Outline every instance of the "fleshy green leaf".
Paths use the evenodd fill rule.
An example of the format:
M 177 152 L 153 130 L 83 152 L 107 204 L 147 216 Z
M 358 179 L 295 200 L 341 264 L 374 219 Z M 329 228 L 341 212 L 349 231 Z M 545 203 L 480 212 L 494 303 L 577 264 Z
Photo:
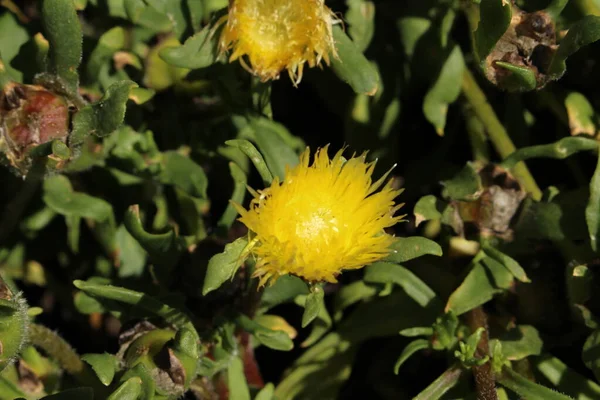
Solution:
M 174 265 L 178 260 L 182 252 L 183 243 L 178 238 L 173 230 L 165 233 L 158 234 L 154 234 L 146 232 L 143 227 L 140 218 L 138 205 L 134 205 L 129 208 L 124 217 L 124 224 L 131 236 L 136 239 L 145 251 L 148 252 L 153 263 L 167 269 Z
M 594 374 L 597 380 L 600 375 L 600 330 L 595 330 L 587 339 L 583 347 L 582 352 L 582 359 L 586 365 Z
M 246 193 L 247 178 L 246 173 L 236 164 L 230 161 L 229 165 L 230 173 L 234 182 L 234 189 L 230 201 L 238 204 L 242 204 Z M 228 203 L 227 207 L 218 222 L 219 227 L 224 230 L 228 230 L 234 222 L 238 213 L 234 206 L 230 203 Z
M 367 49 L 374 35 L 375 29 L 375 5 L 372 1 L 362 0 L 346 0 L 348 10 L 345 15 L 345 21 L 349 24 L 348 32 L 354 43 L 359 50 L 363 52 Z
M 302 319 L 302 326 L 303 328 L 309 325 L 319 314 L 322 307 L 325 307 L 324 300 L 324 292 L 322 288 L 316 285 L 310 292 L 307 296 L 304 306 L 304 311 Z
M 187 39 L 184 44 L 177 47 L 166 47 L 160 50 L 159 55 L 165 62 L 178 67 L 193 69 L 205 68 L 217 62 L 219 54 L 218 49 L 218 45 L 219 37 L 218 32 L 215 33 L 210 25 L 199 32 Z
M 265 159 L 267 165 L 274 178 L 278 176 L 281 183 L 285 175 L 285 170 L 286 166 L 293 167 L 298 164 L 299 159 L 294 151 L 284 140 L 279 132 L 282 130 L 286 131 L 285 127 L 277 123 L 265 118 L 259 118 L 250 120 L 250 125 L 253 129 L 255 133 L 257 145 Z
M 509 360 L 520 360 L 533 355 L 540 355 L 543 347 L 543 342 L 539 335 L 538 331 L 533 326 L 527 325 L 518 325 L 517 327 L 503 334 L 498 338 L 491 341 L 499 340 L 502 345 L 502 353 L 504 357 Z M 490 343 L 490 348 L 493 348 L 494 344 Z
M 86 73 L 88 78 L 92 80 L 96 80 L 104 64 L 110 61 L 114 53 L 121 49 L 125 46 L 126 33 L 124 28 L 117 26 L 107 31 L 99 38 L 98 43 L 92 52 L 89 60 L 86 66 Z
M 0 32 L 6 32 L 7 34 L 0 36 L 0 63 L 4 66 L 5 72 L 2 72 L 2 67 L 0 67 L 0 75 L 4 74 L 18 82 L 22 82 L 23 73 L 13 68 L 10 64 L 13 59 L 19 52 L 20 47 L 28 41 L 29 36 L 25 28 L 18 24 L 16 16 L 10 12 L 4 12 L 0 17 Z M 2 88 L 4 79 L 0 76 L 0 89 Z
M 229 400 L 250 400 L 251 398 L 246 379 L 244 372 L 244 368 L 242 360 L 238 357 L 233 357 L 229 365 L 227 376 L 229 391 Z
M 103 385 L 107 386 L 111 383 L 118 368 L 118 360 L 114 355 L 106 353 L 101 354 L 85 354 L 80 358 L 90 365 Z
M 74 191 L 68 178 L 62 175 L 56 175 L 45 180 L 43 186 L 44 192 L 43 199 L 47 206 L 59 214 L 67 216 L 75 216 L 83 218 L 90 218 L 99 222 L 106 221 L 110 219 L 114 219 L 112 207 L 109 203 L 104 200 L 82 193 Z
M 590 44 L 600 39 L 600 16 L 587 15 L 570 27 L 566 35 L 562 40 L 559 47 L 552 60 L 548 73 L 553 79 L 557 79 L 561 77 L 566 70 L 566 59 L 582 47 Z
M 445 393 L 454 387 L 458 382 L 465 370 L 459 366 L 455 365 L 448 369 L 433 382 L 424 390 L 416 396 L 415 396 L 413 400 L 435 400 L 442 399 Z
M 140 396 L 142 392 L 142 379 L 138 377 L 132 377 L 123 383 L 109 396 L 108 396 L 107 400 L 137 400 Z
M 236 322 L 241 328 L 250 333 L 262 344 L 274 350 L 288 351 L 293 348 L 293 343 L 289 336 L 285 331 L 279 330 L 272 330 L 250 319 L 244 315 L 240 315 L 236 318 Z
M 377 289 L 371 285 L 367 285 L 364 281 L 360 280 L 346 285 L 343 285 L 337 293 L 334 299 L 333 309 L 335 321 L 339 321 L 342 317 L 343 310 L 352 305 L 361 301 L 362 300 L 367 299 L 373 296 L 377 293 Z
M 598 251 L 598 237 L 600 234 L 600 156 L 599 156 L 595 172 L 590 182 L 590 195 L 587 206 L 585 210 L 585 215 L 589 234 L 591 248 L 595 251 Z
M 267 383 L 260 391 L 253 400 L 274 400 L 274 392 L 275 386 L 271 383 Z
M 197 335 L 196 331 L 188 316 L 181 312 L 159 301 L 152 297 L 142 293 L 121 287 L 105 284 L 100 284 L 78 280 L 73 281 L 75 287 L 81 290 L 87 294 L 98 299 L 107 299 L 139 307 L 155 315 L 162 317 L 169 323 L 179 327 L 186 328 Z
M 480 2 L 480 20 L 474 35 L 476 55 L 478 56 L 481 63 L 483 63 L 485 59 L 492 51 L 499 40 L 507 30 L 510 24 L 512 15 L 510 3 L 503 0 L 488 0 Z
M 77 70 L 81 60 L 82 54 L 82 33 L 81 28 L 73 0 L 45 0 L 42 4 L 42 19 L 46 38 L 50 44 L 48 56 L 48 72 L 59 77 L 70 94 L 77 94 L 79 82 L 79 78 Z
M 127 102 L 131 88 L 137 87 L 137 84 L 131 81 L 121 81 L 111 85 L 107 90 L 102 99 L 95 103 L 86 106 L 77 112 L 73 118 L 73 128 L 70 140 L 71 144 L 81 144 L 87 135 L 104 136 L 109 135 L 119 127 L 123 121 L 125 115 Z
M 281 304 L 293 301 L 297 296 L 309 294 L 309 290 L 307 284 L 301 279 L 295 276 L 290 275 L 286 275 L 277 279 L 273 285 L 265 287 L 261 300 L 259 311 L 264 312 L 280 304 Z
M 391 247 L 392 251 L 385 261 L 396 263 L 403 263 L 417 258 L 426 255 L 442 256 L 443 253 L 440 245 L 433 241 L 423 237 L 416 237 L 397 238 L 395 242 Z
M 512 275 L 520 281 L 526 283 L 531 282 L 522 267 L 512 258 L 493 247 L 489 245 L 485 245 L 481 247 L 486 254 L 486 255 L 492 258 L 500 263 L 506 267 L 510 271 Z
M 378 91 L 379 85 L 379 77 L 377 72 L 354 43 L 343 31 L 338 25 L 333 27 L 333 35 L 337 51 L 339 58 L 331 56 L 331 67 L 334 72 L 340 79 L 349 84 L 356 93 L 369 95 L 373 96 Z
M 470 271 L 462 283 L 451 295 L 446 306 L 446 311 L 452 311 L 458 316 L 492 299 L 495 294 L 500 293 L 511 285 L 513 280 L 513 276 L 508 269 L 498 262 L 488 257 L 484 257 L 476 256 L 476 258 L 472 263 Z
M 569 127 L 572 135 L 585 134 L 592 136 L 596 135 L 598 118 L 592 105 L 584 95 L 578 92 L 571 92 L 566 97 L 564 102 L 569 121 Z
M 428 195 L 419 199 L 414 209 L 415 221 L 415 225 L 418 226 L 423 222 L 429 220 L 433 220 L 440 219 L 442 216 L 443 208 L 440 200 L 433 195 Z
M 525 398 L 552 400 L 573 400 L 571 397 L 567 396 L 541 385 L 535 383 L 519 374 L 510 368 L 505 367 L 499 377 L 497 377 L 498 382 L 512 391 Z
M 559 359 L 547 356 L 542 357 L 534 360 L 534 366 L 547 380 L 561 391 L 576 396 L 576 400 L 594 400 L 600 398 L 600 387 L 597 383 L 587 379 L 571 369 Z
M 233 278 L 234 274 L 244 261 L 242 257 L 244 250 L 248 244 L 247 238 L 242 237 L 226 245 L 224 251 L 212 257 L 209 261 L 203 287 L 202 294 L 206 295 L 214 290 L 218 289 L 224 282 Z
M 509 91 L 530 91 L 536 89 L 538 83 L 535 72 L 530 67 L 515 65 L 508 62 L 496 61 L 493 65 L 510 72 L 502 82 L 503 88 Z
M 410 271 L 402 266 L 386 262 L 377 262 L 367 267 L 364 278 L 365 282 L 382 284 L 393 283 L 398 285 L 403 288 L 406 293 L 419 304 L 424 307 L 438 302 L 437 296 L 429 286 Z
M 429 348 L 430 344 L 429 345 L 429 340 L 423 339 L 417 339 L 412 342 L 405 347 L 402 352 L 395 364 L 394 369 L 394 373 L 398 376 L 399 370 L 406 360 L 408 360 L 412 355 L 421 350 Z
M 462 170 L 451 179 L 441 182 L 444 187 L 443 192 L 443 196 L 450 199 L 468 201 L 476 199 L 483 189 L 481 179 L 474 164 L 469 162 Z
M 265 185 L 270 185 L 273 179 L 272 171 L 270 171 L 265 162 L 265 160 L 253 144 L 246 140 L 238 139 L 233 140 L 229 140 L 225 142 L 226 144 L 237 148 L 241 150 L 251 161 L 254 165 L 258 171 Z
M 434 127 L 439 136 L 443 136 L 445 127 L 448 105 L 453 103 L 458 97 L 461 91 L 461 87 L 463 71 L 465 67 L 463 56 L 459 46 L 457 44 L 449 54 L 443 65 L 439 75 L 425 96 L 423 104 L 423 111 L 426 118 Z
M 163 169 L 160 176 L 160 180 L 164 183 L 173 184 L 192 196 L 199 198 L 206 199 L 207 195 L 208 180 L 203 169 L 191 159 L 175 151 L 168 151 L 163 153 Z

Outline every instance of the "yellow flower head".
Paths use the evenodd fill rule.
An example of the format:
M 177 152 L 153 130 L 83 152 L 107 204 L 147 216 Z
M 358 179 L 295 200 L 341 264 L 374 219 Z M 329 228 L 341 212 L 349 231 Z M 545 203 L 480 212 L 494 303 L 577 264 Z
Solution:
M 365 163 L 365 155 L 344 160 L 341 150 L 330 160 L 326 147 L 316 151 L 314 162 L 309 166 L 310 153 L 309 148 L 301 155 L 299 165 L 287 169 L 283 183 L 276 178 L 269 188 L 256 192 L 248 210 L 235 204 L 241 216 L 240 221 L 244 223 L 253 234 L 250 251 L 257 260 L 255 275 L 261 277 L 260 286 L 283 275 L 292 274 L 311 282 L 336 282 L 336 276 L 344 269 L 357 269 L 386 257 L 395 238 L 383 230 L 399 222 L 402 217 L 393 215 L 403 205 L 396 205 L 394 200 L 401 191 L 393 188 L 390 180 L 381 191 L 376 192 L 384 182 L 386 175 L 373 184 L 371 177 L 376 163 Z
M 324 0 L 231 0 L 226 24 L 221 35 L 220 42 L 221 53 L 233 49 L 229 62 L 239 59 L 243 67 L 263 80 L 278 79 L 281 71 L 286 68 L 295 85 L 301 81 L 305 62 L 311 67 L 319 65 L 322 58 L 329 65 L 329 52 L 337 58 L 332 33 L 332 25 L 338 20 L 329 8 L 324 5 Z M 245 61 L 243 56 L 247 57 L 249 65 Z

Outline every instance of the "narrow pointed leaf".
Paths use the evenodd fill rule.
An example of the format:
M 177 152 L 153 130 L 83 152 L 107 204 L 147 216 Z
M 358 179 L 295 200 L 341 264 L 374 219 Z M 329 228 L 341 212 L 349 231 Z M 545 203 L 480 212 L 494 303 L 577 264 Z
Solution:
M 406 360 L 408 360 L 412 355 L 421 350 L 429 348 L 429 340 L 423 339 L 417 339 L 412 342 L 405 347 L 402 352 L 395 364 L 394 369 L 394 373 L 398 376 L 399 370 Z

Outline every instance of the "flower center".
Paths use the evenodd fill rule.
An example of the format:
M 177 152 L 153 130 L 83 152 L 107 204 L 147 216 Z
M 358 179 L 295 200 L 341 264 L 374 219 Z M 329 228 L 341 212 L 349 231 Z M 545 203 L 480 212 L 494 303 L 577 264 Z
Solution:
M 320 209 L 307 216 L 300 218 L 296 225 L 296 235 L 298 238 L 306 243 L 326 241 L 333 235 L 339 232 L 337 219 L 330 210 L 324 209 Z

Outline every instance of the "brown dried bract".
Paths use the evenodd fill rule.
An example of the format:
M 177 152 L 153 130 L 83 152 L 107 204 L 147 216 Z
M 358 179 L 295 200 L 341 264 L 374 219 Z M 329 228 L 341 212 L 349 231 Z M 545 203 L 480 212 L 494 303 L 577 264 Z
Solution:
M 493 50 L 486 58 L 485 73 L 487 78 L 493 83 L 502 88 L 509 88 L 507 81 L 513 73 L 498 65 L 498 61 L 506 62 L 516 66 L 528 68 L 535 73 L 538 89 L 544 86 L 548 81 L 546 74 L 553 56 L 557 48 L 556 41 L 556 31 L 554 21 L 545 11 L 539 11 L 527 13 L 512 5 L 512 18 L 509 28 L 500 39 Z

